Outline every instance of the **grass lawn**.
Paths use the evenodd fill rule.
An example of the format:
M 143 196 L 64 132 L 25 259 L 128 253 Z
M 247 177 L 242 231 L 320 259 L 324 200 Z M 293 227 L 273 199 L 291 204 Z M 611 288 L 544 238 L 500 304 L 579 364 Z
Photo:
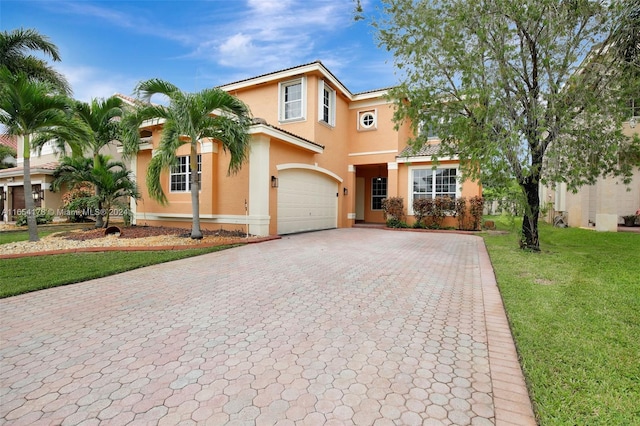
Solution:
M 602 233 L 579 229 L 560 229 L 540 224 L 541 253 L 524 252 L 518 248 L 517 227 L 504 218 L 493 217 L 500 229 L 509 229 L 514 232 L 502 235 L 486 235 L 485 239 L 495 271 L 540 425 L 640 425 L 640 234 L 626 233 Z
M 42 256 L 0 260 L 0 298 L 56 286 L 80 282 L 110 275 L 141 267 L 213 252 L 232 247 L 233 245 L 211 247 L 211 248 L 170 251 L 111 252 L 81 253 Z
M 13 242 L 24 241 L 28 241 L 29 237 L 28 231 L 24 231 L 20 230 L 21 231 L 0 232 L 0 244 L 4 244 Z M 38 236 L 41 238 L 52 233 L 60 231 L 58 230 L 44 230 L 38 229 Z

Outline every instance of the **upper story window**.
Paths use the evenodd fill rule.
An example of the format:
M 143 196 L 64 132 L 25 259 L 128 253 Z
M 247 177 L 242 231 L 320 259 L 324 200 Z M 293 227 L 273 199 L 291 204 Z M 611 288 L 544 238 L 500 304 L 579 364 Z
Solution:
M 280 100 L 279 104 L 279 118 L 280 122 L 303 120 L 305 119 L 306 107 L 306 79 L 304 78 L 297 79 L 285 82 L 279 84 L 279 96 Z
M 377 127 L 377 110 L 368 110 L 366 111 L 362 111 L 358 112 L 358 130 L 375 130 Z
M 191 174 L 190 171 L 190 156 L 180 156 L 177 160 L 177 164 L 171 167 L 170 172 L 170 192 L 186 192 L 190 191 Z M 197 161 L 198 185 L 201 186 L 202 156 L 198 153 Z
M 319 81 L 319 121 L 323 122 L 331 126 L 335 126 L 336 106 L 336 91 L 329 86 L 323 81 Z
M 431 122 L 432 123 L 425 122 L 427 121 L 422 121 L 419 128 L 420 134 L 422 137 L 426 136 L 428 140 L 440 139 L 437 133 L 436 132 L 435 125 Z M 443 122 L 442 119 L 438 122 L 441 123 Z M 433 117 L 432 120 L 434 120 Z

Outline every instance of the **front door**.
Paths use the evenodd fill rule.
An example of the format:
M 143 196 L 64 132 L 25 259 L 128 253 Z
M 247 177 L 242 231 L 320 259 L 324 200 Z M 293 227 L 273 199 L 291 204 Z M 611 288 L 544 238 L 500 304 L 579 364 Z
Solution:
M 11 209 L 9 213 L 9 220 L 14 221 L 17 219 L 17 213 L 25 209 L 24 186 L 13 186 L 15 187 L 10 187 L 11 191 Z

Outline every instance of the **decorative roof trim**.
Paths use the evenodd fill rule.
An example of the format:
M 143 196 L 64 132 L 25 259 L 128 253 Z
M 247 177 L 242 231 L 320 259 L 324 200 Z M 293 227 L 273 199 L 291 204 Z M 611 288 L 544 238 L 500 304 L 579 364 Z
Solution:
M 313 62 L 281 70 L 218 86 L 220 89 L 231 92 L 270 82 L 281 80 L 315 72 L 318 72 L 351 101 L 372 99 L 386 94 L 389 89 L 380 89 L 354 94 L 346 88 L 346 86 L 330 71 L 326 68 L 322 62 L 318 60 Z
M 261 133 L 273 138 L 279 139 L 290 144 L 319 154 L 324 152 L 324 146 L 300 137 L 291 133 L 264 123 L 259 123 L 251 126 L 249 133 L 253 135 Z

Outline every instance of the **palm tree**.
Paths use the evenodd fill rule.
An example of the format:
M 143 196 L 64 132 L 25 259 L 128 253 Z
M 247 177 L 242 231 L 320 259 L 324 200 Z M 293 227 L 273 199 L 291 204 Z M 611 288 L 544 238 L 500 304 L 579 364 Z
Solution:
M 115 141 L 121 140 L 121 120 L 124 114 L 123 100 L 114 96 L 107 99 L 92 99 L 91 103 L 77 101 L 74 106 L 75 116 L 87 126 L 89 132 L 87 136 L 76 140 L 67 132 L 60 133 L 60 129 L 56 129 L 56 133 L 51 134 L 41 134 L 33 144 L 40 149 L 44 143 L 52 142 L 64 152 L 66 146 L 70 146 L 74 156 L 88 154 L 93 158 L 94 168 L 99 166 L 99 155 L 102 149 Z M 95 226 L 99 228 L 104 226 L 102 214 L 102 206 L 98 206 Z M 96 191 L 99 198 L 101 188 L 96 186 Z
M 21 72 L 25 73 L 30 79 L 48 83 L 54 88 L 65 94 L 70 94 L 71 90 L 69 85 L 64 76 L 56 71 L 43 60 L 27 53 L 30 51 L 37 51 L 44 55 L 49 57 L 54 61 L 60 61 L 58 49 L 47 37 L 40 34 L 35 29 L 23 29 L 21 28 L 10 31 L 4 31 L 0 32 L 0 67 L 4 66 L 13 74 L 17 74 Z
M 95 205 L 97 209 L 105 211 L 99 215 L 104 216 L 104 228 L 108 227 L 111 212 L 114 207 L 126 208 L 126 204 L 122 200 L 130 197 L 138 200 L 140 196 L 131 172 L 126 169 L 124 163 L 117 161 L 112 161 L 110 156 L 99 154 L 94 158 L 76 157 L 65 157 L 54 173 L 54 180 L 52 185 L 55 190 L 59 190 L 65 182 L 70 188 L 88 182 L 96 188 L 96 195 L 85 201 L 90 205 Z
M 23 73 L 13 74 L 4 67 L 0 67 L 0 124 L 5 125 L 6 135 L 23 136 L 24 180 L 25 202 L 30 241 L 38 241 L 37 227 L 34 209 L 34 201 L 30 196 L 32 189 L 30 170 L 31 142 L 31 135 L 40 132 L 48 132 L 56 128 L 65 128 L 73 132 L 83 133 L 83 127 L 68 114 L 71 108 L 69 99 L 65 96 L 51 93 L 49 84 L 31 80 Z
M 219 141 L 225 151 L 231 155 L 227 174 L 236 173 L 247 159 L 250 139 L 248 129 L 251 124 L 251 116 L 248 106 L 238 99 L 220 89 L 207 89 L 194 93 L 185 93 L 170 83 L 159 79 L 152 79 L 138 84 L 134 91 L 148 103 L 155 94 L 165 95 L 169 101 L 169 106 L 147 104 L 137 109 L 135 119 L 130 122 L 141 124 L 143 120 L 157 118 L 165 120 L 161 140 L 148 168 L 146 178 L 149 195 L 162 204 L 167 204 L 167 198 L 163 191 L 160 178 L 162 173 L 177 163 L 176 150 L 186 144 L 190 144 L 190 185 L 193 217 L 191 235 L 191 239 L 201 239 L 203 235 L 200 228 L 199 207 L 199 186 L 197 170 L 197 153 L 198 141 L 209 138 Z M 137 132 L 129 131 L 134 137 L 126 141 L 125 153 L 132 154 L 137 151 L 139 138 Z

